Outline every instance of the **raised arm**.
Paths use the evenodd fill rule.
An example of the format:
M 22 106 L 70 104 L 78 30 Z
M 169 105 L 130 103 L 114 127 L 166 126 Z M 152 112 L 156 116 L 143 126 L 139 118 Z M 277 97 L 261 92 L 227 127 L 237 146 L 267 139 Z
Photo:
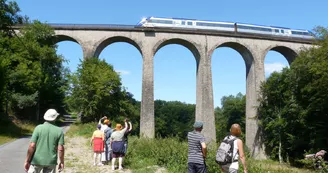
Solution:
M 132 123 L 130 122 L 128 122 L 129 126 L 129 130 L 127 131 L 131 131 L 132 129 Z

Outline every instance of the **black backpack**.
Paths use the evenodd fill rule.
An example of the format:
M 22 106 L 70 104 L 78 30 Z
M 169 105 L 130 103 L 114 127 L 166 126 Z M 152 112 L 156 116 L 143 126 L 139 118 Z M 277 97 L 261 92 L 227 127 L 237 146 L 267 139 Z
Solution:
M 227 136 L 221 143 L 217 151 L 216 156 L 216 163 L 220 164 L 221 165 L 225 165 L 234 161 L 235 161 L 234 158 L 233 154 L 234 142 L 237 138 L 235 137 Z

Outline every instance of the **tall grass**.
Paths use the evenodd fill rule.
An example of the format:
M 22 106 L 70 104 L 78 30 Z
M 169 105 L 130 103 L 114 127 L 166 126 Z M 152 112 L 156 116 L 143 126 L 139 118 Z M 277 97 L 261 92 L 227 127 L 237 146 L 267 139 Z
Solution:
M 0 122 L 0 145 L 14 140 L 21 137 L 25 136 L 32 135 L 34 129 L 37 124 L 37 123 L 27 121 L 23 121 L 15 120 L 16 121 L 8 120 L 3 120 L 1 121 Z
M 152 173 L 157 171 L 159 167 L 164 167 L 170 173 L 180 173 L 187 172 L 187 161 L 188 145 L 186 141 L 182 141 L 175 137 L 151 139 L 141 138 L 134 136 L 129 136 L 128 151 L 124 161 L 124 166 L 136 173 Z M 251 158 L 247 158 L 248 173 L 308 173 L 316 171 L 305 169 L 300 169 L 292 167 L 287 164 L 279 164 L 279 162 L 269 160 L 259 161 Z M 91 137 L 92 133 L 96 128 L 96 123 L 81 124 L 73 124 L 67 134 L 71 136 L 83 136 L 88 138 Z M 220 173 L 221 171 L 219 165 L 215 161 L 215 157 L 217 146 L 209 146 L 207 155 L 206 164 L 209 173 Z M 239 172 L 243 172 L 242 164 L 240 164 Z
M 176 138 L 154 139 L 140 139 L 136 137 L 130 137 L 129 140 L 129 145 L 128 152 L 126 156 L 125 163 L 130 169 L 135 170 L 139 170 L 156 165 L 166 168 L 168 172 L 173 173 L 178 173 L 187 172 L 187 159 L 188 145 L 186 141 L 180 141 Z M 270 160 L 261 161 L 255 160 L 251 158 L 247 158 L 248 173 L 306 173 L 315 172 L 311 170 L 294 168 L 286 164 L 279 164 L 278 162 Z M 219 165 L 215 162 L 216 146 L 209 146 L 208 151 L 206 162 L 207 169 L 209 173 L 220 173 L 221 171 Z M 243 172 L 242 164 L 240 164 L 239 172 Z

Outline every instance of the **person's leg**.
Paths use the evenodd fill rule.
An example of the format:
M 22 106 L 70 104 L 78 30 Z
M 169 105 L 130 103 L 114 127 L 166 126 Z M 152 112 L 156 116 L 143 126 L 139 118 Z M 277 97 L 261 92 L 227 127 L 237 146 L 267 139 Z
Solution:
M 42 169 L 42 167 L 34 165 L 30 165 L 30 167 L 28 171 L 28 173 L 40 173 Z
M 52 165 L 54 166 L 48 166 L 43 168 L 43 173 L 56 173 L 56 165 Z
M 188 163 L 188 173 L 196 173 L 194 167 L 193 163 Z
M 103 166 L 102 160 L 102 156 L 103 154 L 102 153 L 104 152 L 100 152 L 99 155 L 99 161 L 98 166 Z
M 109 159 L 108 155 L 109 156 L 108 154 L 110 152 L 108 151 L 109 149 L 107 144 L 105 144 L 105 157 L 106 163 Z
M 121 155 L 119 158 L 119 170 L 122 170 L 124 168 L 122 166 L 123 158 Z
M 196 167 L 196 172 L 199 173 L 207 173 L 206 164 L 205 163 L 203 164 L 194 164 L 195 169 Z
M 112 164 L 112 170 L 115 170 L 115 165 L 116 157 L 117 159 L 116 153 L 113 153 Z
M 96 165 L 97 163 L 97 154 L 98 153 L 94 152 L 94 164 L 92 165 Z

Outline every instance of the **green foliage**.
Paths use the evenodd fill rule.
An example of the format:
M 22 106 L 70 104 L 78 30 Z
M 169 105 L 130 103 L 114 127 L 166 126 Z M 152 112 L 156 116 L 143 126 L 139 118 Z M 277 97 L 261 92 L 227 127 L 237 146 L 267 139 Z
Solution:
M 63 58 L 56 54 L 56 47 L 52 40 L 54 32 L 50 27 L 37 21 L 30 23 L 26 17 L 23 17 L 18 14 L 20 10 L 16 2 L 0 0 L 0 19 L 1 23 L 0 38 L 0 77 L 1 81 L 0 86 L 0 102 L 1 104 L 0 113 L 3 112 L 4 102 L 4 98 L 8 98 L 9 113 L 25 119 L 31 119 L 33 115 L 38 115 L 34 119 L 39 119 L 39 114 L 41 114 L 50 107 L 54 108 L 63 113 L 63 104 L 64 92 L 63 88 L 67 83 L 64 79 L 62 72 L 64 69 L 62 65 Z M 26 24 L 17 35 L 10 27 L 15 24 L 23 24 Z
M 63 68 L 62 64 L 63 60 L 60 56 L 56 55 L 56 46 L 52 43 L 51 39 L 54 35 L 54 31 L 48 26 L 36 21 L 34 23 L 27 25 L 20 32 L 19 37 L 7 37 L 1 41 L 6 42 L 8 49 L 5 49 L 2 58 L 9 62 L 6 71 L 6 80 L 9 96 L 9 103 L 11 112 L 19 116 L 27 118 L 32 114 L 35 115 L 36 103 L 39 103 L 39 108 L 40 112 L 43 112 L 50 107 L 54 108 L 62 112 L 64 92 L 61 87 L 67 84 L 63 79 L 63 75 L 61 72 Z
M 215 110 L 216 127 L 217 131 L 217 138 L 220 142 L 223 138 L 229 134 L 230 129 L 231 125 L 236 123 L 240 125 L 243 131 L 245 128 L 246 101 L 246 97 L 240 93 L 239 93 L 235 96 L 231 95 L 222 97 L 221 101 L 222 103 L 222 108 L 218 107 Z M 244 140 L 244 135 L 240 138 Z
M 122 88 L 119 75 L 114 70 L 112 66 L 104 61 L 97 58 L 88 58 L 79 65 L 77 72 L 70 77 L 71 86 L 69 89 L 69 95 L 67 95 L 66 103 L 68 104 L 72 111 L 78 112 L 82 111 L 83 113 L 82 121 L 85 122 L 98 121 L 101 117 L 105 116 L 109 117 L 112 121 L 121 122 L 127 117 L 134 122 L 134 128 L 138 128 L 138 123 L 136 123 L 139 116 L 138 108 L 139 103 L 133 99 L 133 95 L 127 92 Z
M 133 170 L 137 169 L 141 169 L 150 166 L 156 165 L 167 168 L 168 172 L 173 173 L 177 173 L 186 172 L 187 168 L 187 162 L 188 146 L 187 142 L 181 142 L 179 138 L 169 138 L 147 139 L 141 139 L 129 137 L 129 142 L 128 153 L 124 162 L 127 166 L 132 168 Z M 219 168 L 217 164 L 216 164 L 214 160 L 215 156 L 214 148 L 208 152 L 208 161 L 206 162 L 207 166 L 209 172 L 219 172 Z
M 192 130 L 192 126 L 194 122 L 195 114 L 195 105 L 193 104 L 188 104 L 177 101 L 171 101 L 155 100 L 155 130 L 157 135 L 161 137 L 175 136 L 181 139 L 186 139 L 187 133 L 188 131 Z
M 93 133 L 96 129 L 98 123 L 94 122 L 90 122 L 92 123 L 75 123 L 71 125 L 69 130 L 66 134 L 66 135 L 71 136 L 82 136 L 87 138 L 91 138 L 91 137 Z
M 328 43 L 327 30 L 319 26 L 316 30 L 321 32 L 316 34 L 320 39 L 316 44 L 318 45 L 303 50 L 291 65 L 290 69 L 285 69 L 280 73 L 273 73 L 261 87 L 262 97 L 260 101 L 259 112 L 260 125 L 264 131 L 264 142 L 266 145 L 268 154 L 275 160 L 278 156 L 278 148 L 280 141 L 282 145 L 282 155 L 286 161 L 290 161 L 296 165 L 296 160 L 304 158 L 304 151 L 311 151 L 316 152 L 323 149 L 327 150 L 328 136 L 327 138 L 328 126 L 326 125 L 328 122 L 328 106 L 328 88 L 326 87 L 328 84 Z
M 20 9 L 17 3 L 14 1 L 0 0 L 0 31 L 6 33 L 6 35 L 10 35 L 14 32 L 9 28 L 13 25 L 16 24 L 21 24 L 26 20 L 26 16 L 25 18 L 19 15 Z

